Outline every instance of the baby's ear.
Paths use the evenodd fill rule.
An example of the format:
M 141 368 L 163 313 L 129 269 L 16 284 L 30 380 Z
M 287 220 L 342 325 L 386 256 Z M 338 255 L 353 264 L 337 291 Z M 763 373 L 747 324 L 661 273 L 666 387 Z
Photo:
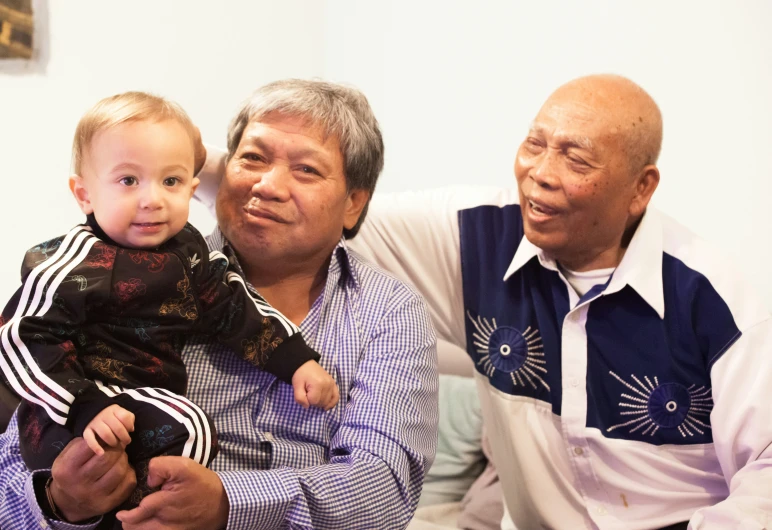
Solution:
M 200 179 L 198 177 L 194 177 L 192 180 L 191 187 L 191 197 L 193 196 L 196 190 L 200 183 Z
M 94 210 L 90 200 L 88 191 L 86 187 L 83 177 L 76 175 L 72 175 L 69 179 L 69 187 L 79 206 L 82 212 L 87 215 L 91 214 Z

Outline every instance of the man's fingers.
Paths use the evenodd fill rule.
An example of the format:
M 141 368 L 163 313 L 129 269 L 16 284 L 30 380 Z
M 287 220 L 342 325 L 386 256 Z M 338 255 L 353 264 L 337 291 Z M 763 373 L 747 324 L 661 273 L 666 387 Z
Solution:
M 148 474 L 147 483 L 151 488 L 155 488 L 159 487 L 167 481 L 173 478 L 179 479 L 187 475 L 186 466 L 189 463 L 193 463 L 189 459 L 178 456 L 160 456 L 150 460 L 148 467 Z
M 156 516 L 160 509 L 168 503 L 168 493 L 161 491 L 146 496 L 140 503 L 138 507 L 128 511 L 124 510 L 120 511 L 116 514 L 116 518 L 126 525 L 135 525 L 140 524 L 149 520 Z
M 106 496 L 122 501 L 136 488 L 136 476 L 134 471 L 128 463 L 128 457 L 124 451 L 121 456 L 95 483 L 104 494 Z
M 99 443 L 96 438 L 95 434 L 91 428 L 86 428 L 83 433 L 83 438 L 88 446 L 94 454 L 98 456 L 102 456 L 104 454 L 104 450 Z
M 94 452 L 85 440 L 81 438 L 75 438 L 68 443 L 59 455 L 56 460 L 60 460 L 67 463 L 68 467 L 72 466 L 73 469 L 77 469 L 81 468 L 94 457 Z

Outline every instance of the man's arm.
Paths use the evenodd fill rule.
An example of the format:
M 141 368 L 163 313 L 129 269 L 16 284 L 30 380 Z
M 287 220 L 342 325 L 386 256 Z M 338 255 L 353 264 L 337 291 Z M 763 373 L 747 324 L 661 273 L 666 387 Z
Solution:
M 209 493 L 192 502 L 187 492 L 203 489 L 214 492 L 217 486 L 207 475 L 218 477 L 227 493 L 229 529 L 271 529 L 285 527 L 308 529 L 375 528 L 383 529 L 404 528 L 414 513 L 425 475 L 434 458 L 437 438 L 437 401 L 436 340 L 425 305 L 416 294 L 404 286 L 398 286 L 362 354 L 341 422 L 330 443 L 329 463 L 301 469 L 283 468 L 261 471 L 227 471 L 216 474 L 199 466 L 192 469 L 178 458 L 164 461 L 162 491 L 149 495 L 136 510 L 118 513 L 128 530 L 151 528 L 159 522 L 175 529 L 194 522 L 180 519 L 187 511 L 174 508 L 185 503 L 195 506 L 208 502 L 212 507 L 207 512 L 218 510 L 224 503 Z
M 358 235 L 347 243 L 350 247 L 402 280 L 413 284 L 426 300 L 439 337 L 465 349 L 465 341 L 458 219 L 459 210 L 481 205 L 504 205 L 518 202 L 518 195 L 513 183 L 513 189 L 473 186 L 448 187 L 422 191 L 387 194 L 376 193 L 370 204 L 367 216 Z M 194 197 L 207 206 L 214 216 L 217 190 L 224 173 L 226 152 L 208 146 L 206 163 L 199 175 L 201 182 Z
M 715 407 L 710 415 L 715 449 L 730 491 L 727 499 L 713 506 L 697 511 L 690 521 L 689 530 L 717 530 L 730 528 L 761 529 L 772 527 L 772 420 L 772 390 L 769 383 L 772 378 L 772 364 L 769 358 L 772 351 L 772 318 L 768 318 L 743 332 L 742 336 L 714 365 L 711 372 Z
M 101 458 L 93 454 L 82 439 L 78 438 L 65 447 L 55 464 L 54 480 L 51 485 L 52 490 L 58 492 L 63 489 L 66 493 L 65 497 L 54 495 L 58 510 L 73 515 L 73 520 L 87 519 L 110 510 L 126 499 L 136 485 L 134 473 L 128 464 L 125 452 L 108 449 Z M 102 519 L 97 519 L 89 524 L 73 524 L 46 517 L 41 503 L 46 502 L 41 486 L 51 474 L 51 470 L 29 471 L 23 462 L 20 451 L 17 419 L 15 414 L 9 423 L 8 428 L 0 437 L 0 528 L 7 530 L 26 530 L 32 528 L 52 528 L 57 530 L 94 529 Z

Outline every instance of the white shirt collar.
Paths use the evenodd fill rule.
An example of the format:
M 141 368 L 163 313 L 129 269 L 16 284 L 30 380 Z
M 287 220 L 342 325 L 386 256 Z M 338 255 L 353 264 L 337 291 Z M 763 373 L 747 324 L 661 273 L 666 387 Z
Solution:
M 604 294 L 616 292 L 629 285 L 656 311 L 660 318 L 664 318 L 665 309 L 662 278 L 662 262 L 663 246 L 662 225 L 658 212 L 650 208 L 643 217 L 620 263 L 617 267 Z M 550 270 L 558 271 L 556 262 L 541 249 L 535 246 L 524 236 L 503 278 L 505 282 L 534 257 L 538 258 L 541 265 Z

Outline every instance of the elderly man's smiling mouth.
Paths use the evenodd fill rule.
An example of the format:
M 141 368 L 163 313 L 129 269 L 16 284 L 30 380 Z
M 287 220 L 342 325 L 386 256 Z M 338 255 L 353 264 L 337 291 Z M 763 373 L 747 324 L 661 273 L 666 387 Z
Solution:
M 562 212 L 557 208 L 540 200 L 536 200 L 532 198 L 527 198 L 526 201 L 529 215 L 532 219 L 545 221 L 553 218 L 559 215 Z
M 281 223 L 287 223 L 288 221 L 281 216 L 274 212 L 257 204 L 249 203 L 244 207 L 244 211 L 251 217 L 257 220 L 266 220 Z

